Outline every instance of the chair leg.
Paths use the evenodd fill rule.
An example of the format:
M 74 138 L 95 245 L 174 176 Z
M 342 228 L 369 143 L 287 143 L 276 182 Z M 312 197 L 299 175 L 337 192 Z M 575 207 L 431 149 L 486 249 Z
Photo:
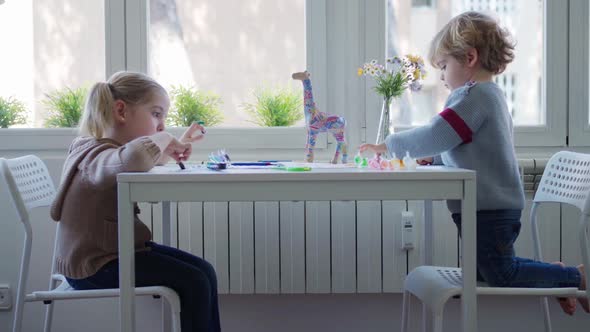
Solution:
M 44 332 L 51 332 L 53 314 L 54 304 L 55 301 L 51 301 L 50 303 L 46 304 L 46 311 L 44 325 Z
M 165 297 L 165 300 L 162 301 L 163 317 L 163 330 L 168 332 L 171 326 L 173 332 L 181 332 L 181 326 L 180 313 L 181 311 L 179 299 L 175 298 L 171 298 Z
M 403 296 L 402 318 L 402 321 L 401 332 L 408 332 L 409 326 L 410 311 L 411 299 L 411 293 L 407 291 L 404 291 Z
M 162 314 L 162 331 L 166 332 L 170 330 L 172 325 L 171 316 L 171 312 L 173 312 L 172 306 L 169 304 L 167 300 L 162 300 L 161 302 Z M 174 330 L 173 327 L 172 330 Z
M 549 306 L 547 297 L 543 297 L 540 299 L 540 303 L 543 311 L 544 317 L 545 330 L 546 332 L 550 332 L 552 331 L 550 315 Z
M 431 309 L 423 303 L 422 309 L 423 313 L 423 332 L 443 332 L 443 324 L 444 302 L 440 307 Z
M 440 311 L 434 312 L 433 313 L 433 322 L 432 331 L 435 332 L 442 332 L 443 330 L 443 314 L 444 306 Z
M 181 325 L 180 316 L 180 312 L 172 312 L 172 319 L 173 331 L 176 332 L 181 332 Z

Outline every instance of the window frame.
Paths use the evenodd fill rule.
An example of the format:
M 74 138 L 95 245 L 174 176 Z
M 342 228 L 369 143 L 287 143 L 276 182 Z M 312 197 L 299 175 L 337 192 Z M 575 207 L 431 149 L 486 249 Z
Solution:
M 546 112 L 546 124 L 542 126 L 514 126 L 514 133 L 515 147 L 547 147 L 566 146 L 567 135 L 567 115 L 559 110 L 568 110 L 568 58 L 563 56 L 563 49 L 567 50 L 568 44 L 569 1 L 551 1 L 545 0 L 543 11 L 544 29 L 543 33 L 544 37 L 542 105 Z M 375 20 L 376 24 L 371 27 L 373 31 L 367 35 L 379 36 L 379 38 L 387 38 L 383 35 L 386 30 L 387 21 Z M 386 0 L 368 1 L 369 6 L 381 7 L 383 11 L 387 11 Z M 367 123 L 377 123 L 378 115 L 373 112 L 367 112 Z M 395 126 L 394 131 L 401 131 L 413 128 L 412 126 Z M 383 64 L 385 56 L 385 49 L 382 56 L 373 57 Z M 373 142 L 373 136 L 369 130 L 366 137 L 368 142 Z M 381 104 L 372 102 L 370 107 L 375 107 Z M 367 95 L 367 99 L 374 97 L 374 93 Z M 375 125 L 368 128 L 376 128 Z
M 229 128 L 209 128 L 208 134 L 215 133 L 216 145 L 235 150 L 242 150 L 248 146 L 260 148 L 274 148 L 303 150 L 306 142 L 306 128 L 282 128 L 278 127 L 268 128 Z M 319 105 L 328 105 L 325 94 L 326 88 L 326 73 L 314 68 L 325 68 L 326 56 L 326 0 L 306 0 L 305 5 L 306 22 L 305 26 L 307 67 L 314 73 L 314 98 Z M 148 45 L 147 40 L 149 33 L 149 7 L 146 0 L 125 0 L 125 37 L 126 43 L 124 48 L 126 52 L 125 59 L 126 69 L 146 73 L 148 69 Z M 333 144 L 326 135 L 320 135 L 315 146 L 316 159 L 326 159 L 329 155 L 328 150 Z M 199 149 L 206 148 L 206 145 L 199 145 Z M 112 70 L 107 77 L 114 72 Z
M 590 120 L 589 116 L 590 102 L 590 86 L 589 82 L 590 78 L 590 68 L 589 64 L 590 60 L 590 6 L 587 0 L 570 0 L 569 15 L 570 13 L 569 30 L 570 35 L 569 52 L 569 127 L 568 130 L 569 146 L 575 147 L 584 146 L 590 146 Z
M 438 0 L 430 0 L 430 2 L 429 4 L 421 5 L 415 5 L 412 3 L 411 2 L 411 7 L 415 9 L 420 8 L 432 8 L 436 7 L 436 1 Z M 412 2 L 415 0 L 411 0 Z
M 347 121 L 347 138 L 349 145 L 349 154 L 353 154 L 355 147 L 364 142 L 374 142 L 382 100 L 372 91 L 371 81 L 357 77 L 354 69 L 368 59 L 385 60 L 385 48 L 386 0 L 351 0 L 343 3 L 335 0 L 306 0 L 306 18 L 307 60 L 308 68 L 314 75 L 315 98 L 322 110 L 343 115 Z M 544 1 L 545 70 L 544 91 L 548 91 L 543 98 L 548 114 L 546 127 L 515 127 L 515 144 L 518 150 L 551 151 L 565 146 L 569 136 L 569 147 L 590 147 L 590 128 L 588 121 L 590 75 L 588 54 L 590 49 L 589 6 L 587 0 L 564 0 L 563 2 Z M 141 70 L 147 68 L 147 39 L 140 36 L 147 36 L 147 8 L 145 0 L 105 0 L 105 23 L 106 77 L 119 70 Z M 209 132 L 214 142 L 195 146 L 196 151 L 209 149 L 214 145 L 236 151 L 245 156 L 276 154 L 282 158 L 300 159 L 305 145 L 305 128 L 210 128 Z M 64 150 L 77 134 L 74 128 L 48 129 L 44 128 L 0 129 L 0 151 L 25 151 Z M 318 160 L 330 159 L 335 146 L 333 138 L 322 135 L 317 144 L 316 156 Z M 169 128 L 178 136 L 183 128 Z M 409 127 L 395 127 L 396 132 Z M 568 55 L 563 57 L 564 48 Z
M 514 126 L 514 133 L 515 146 L 526 147 L 544 146 L 549 147 L 567 145 L 567 115 L 558 110 L 568 110 L 568 58 L 563 56 L 563 50 L 567 50 L 568 44 L 568 4 L 557 1 L 544 0 L 543 20 L 544 24 L 543 29 L 544 41 L 543 54 L 542 106 L 546 113 L 546 124 L 542 126 Z

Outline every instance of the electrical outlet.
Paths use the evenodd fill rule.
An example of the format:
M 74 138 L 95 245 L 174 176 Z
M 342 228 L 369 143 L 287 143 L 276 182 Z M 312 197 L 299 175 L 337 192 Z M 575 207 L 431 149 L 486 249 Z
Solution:
M 0 310 L 10 310 L 12 306 L 12 296 L 10 286 L 7 284 L 0 284 Z
M 414 215 L 412 211 L 402 211 L 401 226 L 402 230 L 401 233 L 401 250 L 409 250 L 413 249 L 415 244 L 414 233 L 414 228 L 415 220 Z

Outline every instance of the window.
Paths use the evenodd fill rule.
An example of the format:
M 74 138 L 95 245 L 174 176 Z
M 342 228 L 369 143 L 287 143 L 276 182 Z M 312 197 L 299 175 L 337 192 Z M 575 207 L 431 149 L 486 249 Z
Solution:
M 221 99 L 219 107 L 224 118 L 219 127 L 257 127 L 250 114 L 244 110 L 244 103 L 255 103 L 253 91 L 266 88 L 273 93 L 293 93 L 297 98 L 302 96 L 301 82 L 291 80 L 291 73 L 306 70 L 305 13 L 305 0 L 276 1 L 272 0 L 253 1 L 235 0 L 212 1 L 204 0 L 150 0 L 148 72 L 170 91 L 175 87 L 183 86 L 216 95 Z M 299 120 L 295 126 L 303 127 L 303 120 Z M 297 111 L 303 112 L 300 106 Z
M 570 146 L 590 146 L 590 102 L 589 98 L 590 92 L 590 27 L 590 3 L 586 0 L 572 0 L 570 3 L 570 21 L 569 26 L 570 36 L 570 40 L 576 42 L 570 42 L 569 47 L 569 128 L 568 134 Z
M 543 59 L 543 3 L 538 0 L 500 0 L 492 1 L 470 0 L 438 0 L 432 8 L 416 10 L 415 6 L 418 1 L 412 1 L 412 7 L 405 5 L 403 1 L 389 0 L 387 11 L 387 57 L 412 53 L 427 57 L 430 40 L 451 18 L 465 11 L 472 10 L 487 12 L 496 17 L 511 31 L 517 42 L 515 62 L 511 63 L 503 74 L 496 77 L 496 82 L 505 93 L 509 108 L 516 126 L 534 126 L 545 125 L 547 121 L 542 105 L 540 86 L 542 77 Z M 448 95 L 448 90 L 440 84 L 438 72 L 426 61 L 429 75 L 424 83 L 424 91 L 417 93 L 406 93 L 401 99 L 393 119 L 395 126 L 412 126 L 424 124 L 441 110 Z
M 433 5 L 433 1 L 435 0 L 412 0 L 412 7 L 432 7 Z
M 94 82 L 105 79 L 105 34 L 104 1 L 57 0 L 43 1 L 24 0 L 26 1 L 7 1 L 0 6 L 0 39 L 5 46 L 0 54 L 0 72 L 2 76 L 0 83 L 0 98 L 13 104 L 19 103 L 24 109 L 24 123 L 16 123 L 10 127 L 40 128 L 51 126 L 48 122 L 49 116 L 48 96 L 59 92 L 68 93 L 68 89 L 75 91 L 80 88 L 87 88 Z
M 126 69 L 149 73 L 168 88 L 180 85 L 186 88 L 193 87 L 201 92 L 210 92 L 221 97 L 224 122 L 214 127 L 208 126 L 207 139 L 194 148 L 201 151 L 209 151 L 223 147 L 236 158 L 301 159 L 307 136 L 302 121 L 291 127 L 260 127 L 248 121 L 253 120 L 241 105 L 254 102 L 252 91 L 259 87 L 281 87 L 290 86 L 299 96 L 303 96 L 301 84 L 291 80 L 291 72 L 308 69 L 314 74 L 314 93 L 316 88 L 321 92 L 313 96 L 320 105 L 325 105 L 326 81 L 325 66 L 321 66 L 326 54 L 326 4 L 325 0 L 239 1 L 135 0 L 125 0 L 123 5 L 125 34 L 122 43 L 126 53 L 116 63 L 124 63 Z M 326 135 L 316 140 L 316 159 L 321 161 L 331 158 L 328 139 Z M 165 67 L 179 74 L 179 67 L 189 72 L 172 76 L 161 70 Z M 163 9 L 170 17 L 161 19 L 154 15 Z M 174 64 L 161 64 L 164 57 L 172 57 Z M 121 6 L 121 0 L 107 0 L 115 6 Z M 172 133 L 179 134 L 182 128 L 169 128 Z M 157 27 L 160 23 L 168 27 Z M 241 158 L 239 153 L 247 155 Z M 161 45 L 156 46 L 157 39 Z
M 520 54 L 505 75 L 498 77 L 498 84 L 504 87 L 515 121 L 515 140 L 519 148 L 538 147 L 564 147 L 568 138 L 570 145 L 588 146 L 590 141 L 589 65 L 590 13 L 588 0 L 569 0 L 565 6 L 561 1 L 526 0 L 435 1 L 401 0 L 375 1 L 352 0 L 344 3 L 322 0 L 249 0 L 245 4 L 231 0 L 191 2 L 187 0 L 113 0 L 82 2 L 73 0 L 57 1 L 10 0 L 0 4 L 0 37 L 11 49 L 0 53 L 0 98 L 13 97 L 22 101 L 27 109 L 27 122 L 16 126 L 34 128 L 45 127 L 48 110 L 43 102 L 49 92 L 89 85 L 120 69 L 149 72 L 165 83 L 178 68 L 191 68 L 174 75 L 178 82 L 221 95 L 226 121 L 208 132 L 209 139 L 198 147 L 207 152 L 223 147 L 236 150 L 248 159 L 252 152 L 269 158 L 300 159 L 305 141 L 305 131 L 300 125 L 290 128 L 257 128 L 240 106 L 253 101 L 251 91 L 261 85 L 290 85 L 298 92 L 302 88 L 290 79 L 291 72 L 306 68 L 313 74 L 314 96 L 321 110 L 345 116 L 351 155 L 360 142 L 373 142 L 382 102 L 372 90 L 372 82 L 356 76 L 356 67 L 375 58 L 383 63 L 385 56 L 413 52 L 425 55 L 430 40 L 448 19 L 462 10 L 488 8 L 503 19 L 518 39 L 517 51 L 530 51 L 530 56 Z M 439 85 L 436 71 L 430 68 L 430 77 L 423 91 L 403 98 L 397 107 L 403 107 L 394 117 L 395 125 L 400 127 L 423 124 L 439 110 L 448 93 Z M 63 150 L 75 134 L 70 130 L 0 130 L 0 149 L 48 149 Z M 154 4 L 174 9 L 174 16 L 150 22 L 150 11 Z M 331 158 L 330 139 L 318 139 L 316 154 L 321 161 Z M 154 66 L 164 55 L 186 61 L 170 60 L 165 71 Z M 234 33 L 219 31 L 217 25 L 241 22 Z M 250 48 L 251 54 L 241 53 L 240 46 L 261 45 Z M 170 35 L 161 32 L 171 28 L 183 32 Z M 257 17 L 256 22 L 247 22 L 246 15 Z M 224 4 L 232 9 L 219 14 Z M 169 26 L 164 30 L 156 26 L 163 22 Z M 267 61 L 266 66 L 260 65 L 259 58 Z M 528 65 L 526 72 L 516 67 Z M 171 128 L 177 135 L 182 129 Z

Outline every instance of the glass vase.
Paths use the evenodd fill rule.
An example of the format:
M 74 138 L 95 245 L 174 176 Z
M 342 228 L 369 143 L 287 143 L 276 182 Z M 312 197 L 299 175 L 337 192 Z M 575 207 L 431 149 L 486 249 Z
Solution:
M 384 142 L 386 137 L 393 133 L 393 129 L 391 125 L 391 104 L 392 98 L 384 98 L 380 117 L 377 134 L 376 140 L 375 144 L 380 144 Z

